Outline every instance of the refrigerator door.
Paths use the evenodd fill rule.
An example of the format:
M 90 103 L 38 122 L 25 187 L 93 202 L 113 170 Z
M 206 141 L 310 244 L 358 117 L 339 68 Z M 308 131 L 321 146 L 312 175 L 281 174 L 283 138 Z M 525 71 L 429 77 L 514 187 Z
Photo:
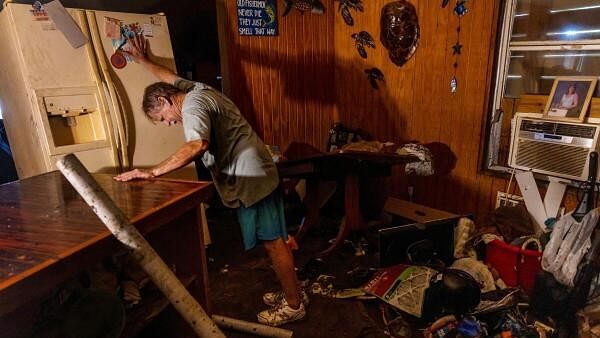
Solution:
M 25 76 L 31 87 L 35 89 L 90 86 L 95 86 L 95 79 L 84 47 L 74 49 L 68 42 L 61 31 L 57 30 L 49 19 L 45 20 L 40 20 L 32 14 L 32 5 L 8 3 L 6 9 L 11 12 L 11 17 L 14 21 L 14 30 L 16 34 L 23 63 Z M 77 10 L 67 9 L 80 27 L 82 26 Z
M 61 31 L 56 29 L 53 22 L 40 10 L 36 11 L 31 5 L 10 3 L 6 3 L 2 15 L 2 25 L 8 25 L 2 33 L 12 35 L 14 57 L 4 58 L 7 62 L 2 66 L 20 70 L 21 76 L 16 85 L 14 76 L 4 78 L 9 72 L 3 72 L 0 84 L 5 105 L 9 107 L 5 114 L 10 115 L 7 120 L 10 140 L 13 145 L 16 164 L 19 169 L 19 177 L 24 178 L 56 169 L 55 164 L 56 157 L 66 153 L 73 153 L 80 156 L 87 169 L 94 172 L 115 172 L 120 166 L 104 95 L 102 84 L 95 67 L 95 58 L 88 45 L 76 49 L 71 46 Z M 69 9 L 68 12 L 85 33 L 85 18 L 80 11 Z M 35 161 L 36 165 L 22 164 Z M 24 107 L 22 102 L 28 102 L 28 106 Z M 23 135 L 30 135 L 26 139 Z
M 175 71 L 174 59 L 167 22 L 165 16 L 127 13 L 96 11 L 87 11 L 88 21 L 93 34 L 97 36 L 102 45 L 101 50 L 96 46 L 97 57 L 105 59 L 99 63 L 105 62 L 108 66 L 108 72 L 112 79 L 115 91 L 112 100 L 118 100 L 122 116 L 123 128 L 128 149 L 129 162 L 132 168 L 147 168 L 156 165 L 174 153 L 185 141 L 181 125 L 167 126 L 163 124 L 154 124 L 146 118 L 141 106 L 144 91 L 147 86 L 158 81 L 153 75 L 141 65 L 128 61 L 124 67 L 119 69 L 111 65 L 110 59 L 120 43 L 111 37 L 109 33 L 111 26 L 114 34 L 114 22 L 124 25 L 136 25 L 142 29 L 147 40 L 149 53 L 152 60 Z M 168 176 L 186 179 L 196 179 L 195 168 L 192 164 L 175 172 Z

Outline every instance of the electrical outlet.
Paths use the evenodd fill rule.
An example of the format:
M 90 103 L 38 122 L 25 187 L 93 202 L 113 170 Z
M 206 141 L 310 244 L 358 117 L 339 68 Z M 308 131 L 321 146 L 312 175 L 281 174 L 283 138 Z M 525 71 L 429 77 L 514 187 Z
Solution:
M 502 206 L 516 206 L 520 204 L 524 204 L 524 200 L 522 196 L 510 194 L 503 192 L 498 191 L 497 194 L 496 202 L 496 206 L 494 207 L 498 208 Z

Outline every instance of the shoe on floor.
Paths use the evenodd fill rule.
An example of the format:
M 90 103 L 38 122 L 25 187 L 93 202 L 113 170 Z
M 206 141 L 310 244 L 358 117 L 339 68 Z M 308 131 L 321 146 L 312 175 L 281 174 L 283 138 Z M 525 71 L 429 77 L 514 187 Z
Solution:
M 279 326 L 291 322 L 303 319 L 306 315 L 306 311 L 303 303 L 300 303 L 299 309 L 294 309 L 289 305 L 285 299 L 283 299 L 281 304 L 277 306 L 258 313 L 257 317 L 259 323 L 272 326 Z
M 273 292 L 265 293 L 263 296 L 263 301 L 266 305 L 270 306 L 275 307 L 280 305 L 284 299 L 284 295 L 283 291 L 279 291 L 277 292 Z M 309 299 L 307 293 L 303 290 L 300 291 L 300 296 L 302 304 L 306 307 L 309 303 Z

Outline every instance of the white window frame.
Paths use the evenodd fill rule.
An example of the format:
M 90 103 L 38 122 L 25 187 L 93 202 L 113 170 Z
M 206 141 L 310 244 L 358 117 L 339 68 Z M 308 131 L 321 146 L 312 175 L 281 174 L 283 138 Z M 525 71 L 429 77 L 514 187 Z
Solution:
M 497 57 L 494 95 L 491 110 L 488 117 L 489 130 L 485 164 L 486 169 L 501 172 L 509 172 L 513 170 L 506 166 L 497 164 L 500 142 L 500 135 L 502 127 L 502 117 L 501 104 L 504 94 L 510 60 L 511 51 L 538 51 L 545 50 L 550 51 L 554 50 L 559 51 L 572 51 L 595 50 L 600 51 L 600 39 L 569 40 L 535 41 L 522 41 L 510 42 L 510 37 L 512 32 L 514 19 L 514 13 L 517 7 L 517 0 L 507 0 L 503 9 L 502 22 L 500 38 L 496 55 Z

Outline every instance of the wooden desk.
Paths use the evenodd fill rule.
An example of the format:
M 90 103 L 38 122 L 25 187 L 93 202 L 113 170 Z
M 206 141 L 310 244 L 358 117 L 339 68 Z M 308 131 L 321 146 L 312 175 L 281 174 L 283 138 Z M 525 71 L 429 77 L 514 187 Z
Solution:
M 307 209 L 307 214 L 302 225 L 295 236 L 297 240 L 301 240 L 308 230 L 319 225 L 319 180 L 330 180 L 343 179 L 345 188 L 344 197 L 344 203 L 345 215 L 335 240 L 331 246 L 318 255 L 327 255 L 341 245 L 350 231 L 360 230 L 366 227 L 360 208 L 359 181 L 360 176 L 373 177 L 381 177 L 390 176 L 392 165 L 403 164 L 418 161 L 418 157 L 411 155 L 400 156 L 396 154 L 350 151 L 337 151 L 339 152 L 317 154 L 298 159 L 283 161 L 277 164 L 280 176 L 290 178 L 297 177 L 306 179 L 306 194 L 304 202 Z
M 25 328 L 14 323 L 24 319 L 18 309 L 32 303 L 75 274 L 122 248 L 89 207 L 60 173 L 57 171 L 0 186 L 0 331 L 4 335 L 12 329 L 21 334 Z M 148 239 L 168 265 L 176 267 L 176 274 L 195 281 L 190 287 L 190 291 L 209 312 L 206 259 L 198 206 L 212 195 L 214 189 L 211 182 L 191 182 L 159 179 L 124 182 L 115 182 L 110 175 L 95 174 L 94 178 L 142 233 Z

